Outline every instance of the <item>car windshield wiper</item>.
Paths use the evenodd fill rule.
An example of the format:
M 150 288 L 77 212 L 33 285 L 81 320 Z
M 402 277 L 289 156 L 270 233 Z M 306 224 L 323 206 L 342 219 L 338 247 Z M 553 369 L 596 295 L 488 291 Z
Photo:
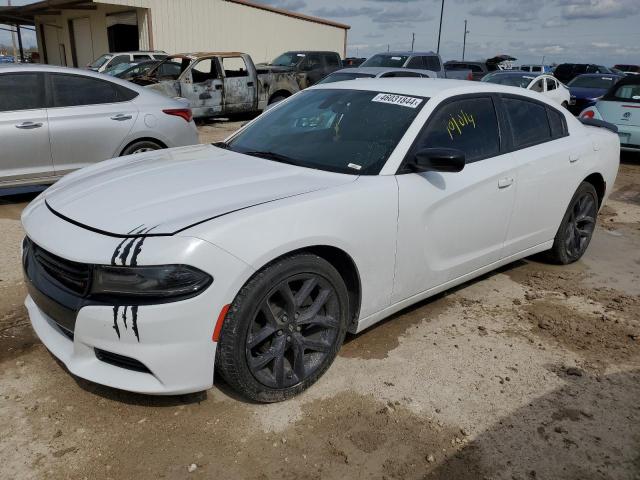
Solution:
M 288 164 L 293 165 L 299 166 L 299 162 L 292 158 L 275 152 L 269 151 L 249 151 L 245 152 L 241 152 L 245 154 L 279 162 Z

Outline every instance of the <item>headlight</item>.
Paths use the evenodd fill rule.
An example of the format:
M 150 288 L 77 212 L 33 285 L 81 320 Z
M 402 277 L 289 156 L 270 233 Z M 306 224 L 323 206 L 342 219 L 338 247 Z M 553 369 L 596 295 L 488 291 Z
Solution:
M 156 266 L 141 266 L 131 267 L 109 266 L 95 266 L 93 270 L 93 278 L 91 286 L 91 295 L 98 297 L 106 296 L 127 297 L 132 297 L 149 300 L 156 298 L 190 297 L 195 295 L 209 286 L 213 280 L 211 276 L 194 267 L 183 265 L 160 265 Z

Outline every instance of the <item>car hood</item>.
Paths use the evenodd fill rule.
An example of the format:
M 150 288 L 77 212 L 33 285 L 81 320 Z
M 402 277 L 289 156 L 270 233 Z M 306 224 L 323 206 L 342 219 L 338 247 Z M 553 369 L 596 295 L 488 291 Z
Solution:
M 570 87 L 570 94 L 576 98 L 585 99 L 594 99 L 600 97 L 606 93 L 607 89 L 592 88 L 576 87 Z
M 188 147 L 150 152 L 104 162 L 72 174 L 49 189 L 44 197 L 49 208 L 56 214 L 75 224 L 107 234 L 122 235 L 145 233 L 152 235 L 170 235 L 205 221 L 262 204 L 355 181 L 358 176 L 328 172 L 284 164 L 233 152 L 208 145 Z

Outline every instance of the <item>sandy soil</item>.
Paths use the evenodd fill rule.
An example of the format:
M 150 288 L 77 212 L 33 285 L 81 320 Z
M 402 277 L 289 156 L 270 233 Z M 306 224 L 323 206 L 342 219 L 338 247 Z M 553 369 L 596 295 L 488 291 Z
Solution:
M 333 367 L 309 392 L 283 404 L 259 405 L 241 401 L 220 381 L 209 392 L 166 398 L 146 397 L 106 388 L 72 377 L 45 349 L 32 332 L 22 303 L 24 296 L 17 249 L 23 234 L 18 215 L 33 195 L 0 198 L 0 356 L 0 479 L 232 478 L 263 479 L 640 479 L 640 156 L 625 156 L 615 191 L 603 214 L 591 247 L 582 261 L 567 267 L 551 266 L 536 258 L 521 261 L 409 309 L 347 341 Z M 223 138 L 239 124 L 221 122 L 201 128 L 203 142 Z

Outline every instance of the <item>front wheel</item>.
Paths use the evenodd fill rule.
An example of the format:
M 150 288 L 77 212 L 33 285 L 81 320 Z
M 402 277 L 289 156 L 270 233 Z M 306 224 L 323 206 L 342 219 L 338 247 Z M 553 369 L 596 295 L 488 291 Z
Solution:
M 313 254 L 301 253 L 278 260 L 257 273 L 240 291 L 232 304 L 224 321 L 216 353 L 216 368 L 230 386 L 249 399 L 262 402 L 277 402 L 292 397 L 309 387 L 329 368 L 344 340 L 347 326 L 349 305 L 346 286 L 338 271 L 328 262 Z
M 589 183 L 583 182 L 578 188 L 569 205 L 556 235 L 553 246 L 549 253 L 550 258 L 554 261 L 561 264 L 567 264 L 575 262 L 583 256 L 591 240 L 595 228 L 598 209 L 598 197 L 595 188 Z

